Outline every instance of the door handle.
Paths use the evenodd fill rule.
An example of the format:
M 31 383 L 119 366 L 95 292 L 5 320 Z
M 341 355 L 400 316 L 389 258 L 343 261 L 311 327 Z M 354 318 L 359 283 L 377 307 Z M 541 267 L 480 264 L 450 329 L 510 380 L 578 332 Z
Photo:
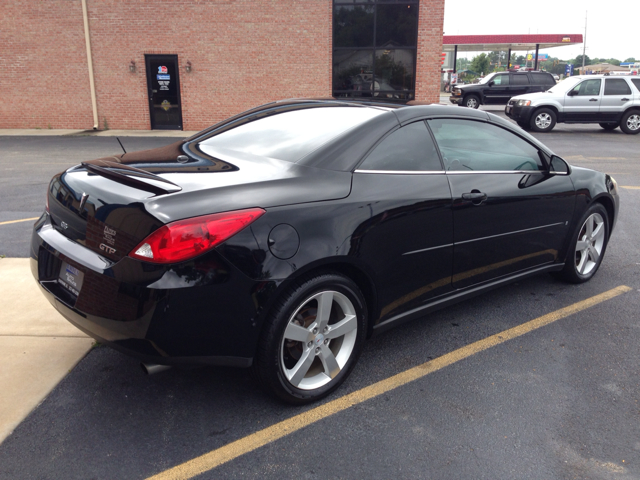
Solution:
M 595 102 L 593 101 L 598 101 L 598 99 L 593 98 L 588 101 Z
M 629 101 L 629 99 L 627 98 L 622 98 L 621 101 Z
M 475 204 L 479 204 L 483 202 L 483 201 L 487 199 L 487 194 L 485 193 L 480 192 L 476 190 L 469 193 L 466 193 L 462 194 L 462 198 L 465 200 L 471 201 Z

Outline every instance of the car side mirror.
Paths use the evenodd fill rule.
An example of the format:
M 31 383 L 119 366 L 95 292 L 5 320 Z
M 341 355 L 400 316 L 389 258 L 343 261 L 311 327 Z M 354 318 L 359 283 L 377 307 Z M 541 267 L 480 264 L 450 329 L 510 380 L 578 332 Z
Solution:
M 495 82 L 494 81 L 490 81 L 488 84 L 490 88 L 491 87 L 493 86 Z
M 568 92 L 567 95 L 572 97 L 578 95 L 578 91 L 574 90 L 572 90 Z
M 564 160 L 560 157 L 556 155 L 552 155 L 550 160 L 549 169 L 549 174 L 556 175 L 570 175 L 571 171 L 570 165 Z

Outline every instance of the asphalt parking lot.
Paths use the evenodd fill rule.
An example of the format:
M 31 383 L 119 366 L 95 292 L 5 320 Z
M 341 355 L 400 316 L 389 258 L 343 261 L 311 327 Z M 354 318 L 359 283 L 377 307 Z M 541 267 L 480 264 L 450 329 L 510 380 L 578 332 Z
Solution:
M 137 361 L 104 347 L 94 348 L 0 446 L 0 478 L 74 479 L 109 478 L 279 478 L 580 479 L 640 479 L 640 218 L 640 137 L 605 131 L 596 125 L 558 125 L 552 133 L 536 136 L 572 164 L 612 173 L 620 185 L 621 211 L 602 266 L 593 280 L 580 286 L 567 285 L 545 275 L 516 283 L 407 324 L 370 340 L 354 372 L 341 389 L 320 404 L 302 408 L 286 406 L 264 395 L 252 380 L 248 371 L 218 368 L 175 369 L 153 376 L 143 376 Z M 41 215 L 45 188 L 51 175 L 83 160 L 114 154 L 120 148 L 114 138 L 76 136 L 68 137 L 0 137 L 0 256 L 27 257 L 32 222 L 5 223 Z M 166 145 L 174 138 L 122 138 L 127 151 Z M 549 323 L 534 329 L 529 322 L 543 318 Z M 561 310 L 586 300 L 581 309 Z M 617 289 L 605 299 L 596 296 Z M 408 378 L 406 372 L 421 372 Z

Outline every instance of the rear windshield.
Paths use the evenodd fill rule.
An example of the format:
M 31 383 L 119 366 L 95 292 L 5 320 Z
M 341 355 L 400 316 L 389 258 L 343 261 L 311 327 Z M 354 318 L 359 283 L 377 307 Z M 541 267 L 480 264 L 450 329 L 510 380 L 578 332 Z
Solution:
M 295 163 L 327 142 L 346 131 L 359 125 L 385 112 L 386 109 L 359 107 L 316 107 L 305 109 L 285 112 L 258 119 L 223 132 L 204 141 L 200 145 L 206 153 L 215 156 L 215 150 L 235 151 L 264 157 L 268 157 Z

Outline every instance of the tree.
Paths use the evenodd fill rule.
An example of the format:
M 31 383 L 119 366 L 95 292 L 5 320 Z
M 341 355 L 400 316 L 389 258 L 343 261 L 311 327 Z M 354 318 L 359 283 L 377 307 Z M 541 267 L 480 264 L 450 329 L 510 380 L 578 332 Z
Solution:
M 488 57 L 485 53 L 481 53 L 481 54 L 474 57 L 469 68 L 475 72 L 485 74 L 489 73 L 490 66 L 490 62 Z
M 630 57 L 623 61 L 626 63 L 635 63 L 637 61 L 634 57 Z
M 572 62 L 575 67 L 581 67 L 583 63 L 583 55 L 578 55 Z M 589 56 L 585 55 L 584 57 L 585 59 L 584 64 L 585 66 L 593 64 Z

